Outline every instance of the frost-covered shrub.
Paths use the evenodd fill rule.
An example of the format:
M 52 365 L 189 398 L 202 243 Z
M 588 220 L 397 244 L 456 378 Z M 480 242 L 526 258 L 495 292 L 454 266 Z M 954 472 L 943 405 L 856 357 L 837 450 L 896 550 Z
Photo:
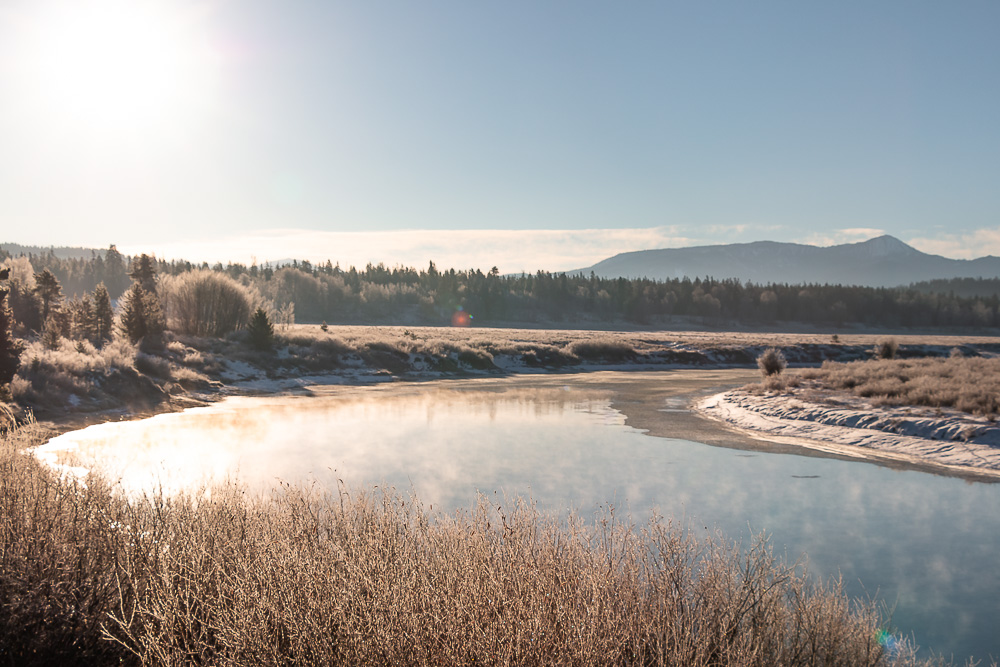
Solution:
M 169 329 L 190 335 L 220 337 L 246 327 L 251 315 L 261 300 L 256 292 L 226 275 L 208 270 L 196 270 L 178 276 L 166 277 L 161 281 L 160 290 L 166 310 Z
M 895 359 L 899 346 L 896 340 L 891 338 L 887 339 L 882 339 L 877 342 L 873 350 L 874 358 L 881 359 Z
M 765 378 L 779 374 L 787 367 L 787 362 L 782 352 L 778 349 L 772 347 L 765 350 L 757 359 L 757 364 L 761 372 Z

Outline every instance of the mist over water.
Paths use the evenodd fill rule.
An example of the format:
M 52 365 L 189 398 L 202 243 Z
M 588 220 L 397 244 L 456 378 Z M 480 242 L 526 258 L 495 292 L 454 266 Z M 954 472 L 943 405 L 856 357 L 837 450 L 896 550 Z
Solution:
M 850 461 L 719 448 L 683 440 L 648 436 L 628 425 L 611 392 L 569 377 L 563 387 L 528 377 L 502 383 L 475 380 L 317 389 L 317 395 L 231 398 L 214 405 L 135 422 L 108 423 L 61 436 L 43 448 L 49 458 L 102 468 L 130 492 L 194 490 L 209 482 L 237 478 L 251 490 L 265 490 L 283 482 L 313 482 L 335 490 L 340 479 L 348 489 L 384 485 L 415 494 L 425 505 L 447 513 L 472 506 L 478 492 L 502 504 L 504 495 L 529 496 L 543 511 L 591 513 L 610 503 L 640 524 L 654 510 L 698 531 L 718 530 L 735 539 L 765 530 L 775 551 L 793 561 L 807 554 L 810 573 L 825 577 L 842 576 L 850 595 L 877 595 L 895 610 L 891 621 L 902 634 L 914 634 L 918 645 L 958 657 L 1000 655 L 1000 640 L 995 635 L 1000 583 L 995 554 L 1000 546 L 1000 486 Z

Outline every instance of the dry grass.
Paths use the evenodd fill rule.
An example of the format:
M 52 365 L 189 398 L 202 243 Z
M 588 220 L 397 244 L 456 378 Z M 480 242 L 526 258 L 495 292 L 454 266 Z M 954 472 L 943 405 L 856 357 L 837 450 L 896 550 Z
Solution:
M 589 340 L 577 340 L 570 343 L 566 346 L 567 352 L 583 360 L 590 360 L 620 362 L 628 361 L 636 357 L 637 353 L 633 345 L 625 341 L 604 336 L 600 336 Z
M 451 517 L 436 515 L 393 492 L 325 492 L 315 488 L 281 487 L 265 498 L 251 499 L 234 486 L 181 498 L 149 497 L 129 502 L 92 476 L 84 486 L 57 477 L 19 449 L 37 441 L 28 427 L 4 436 L 0 448 L 0 664 L 31 664 L 393 665 L 880 665 L 913 663 L 912 655 L 889 657 L 878 640 L 880 617 L 874 604 L 847 600 L 836 583 L 823 587 L 776 560 L 764 541 L 743 550 L 719 538 L 698 540 L 657 517 L 637 527 L 611 510 L 593 521 L 544 517 L 523 501 L 493 504 L 482 498 L 471 512 Z
M 885 338 L 885 334 L 860 334 L 840 332 L 836 343 L 832 343 L 830 334 L 796 333 L 708 331 L 597 331 L 576 329 L 502 328 L 478 327 L 426 327 L 329 325 L 329 334 L 345 340 L 365 338 L 372 339 L 395 339 L 407 337 L 407 333 L 420 339 L 436 338 L 478 346 L 482 344 L 507 344 L 534 343 L 551 345 L 562 348 L 575 341 L 589 341 L 596 338 L 625 343 L 640 353 L 658 349 L 664 344 L 682 344 L 691 348 L 706 349 L 729 346 L 789 348 L 798 345 L 823 345 L 832 344 L 858 347 L 870 351 L 876 343 Z M 893 334 L 892 338 L 902 346 L 933 345 L 947 348 L 966 345 L 1000 345 L 1000 338 L 977 336 L 913 335 Z M 319 325 L 297 324 L 290 328 L 289 333 L 316 336 L 319 331 Z
M 272 366 L 296 367 L 308 371 L 325 371 L 360 364 L 400 373 L 416 370 L 455 371 L 509 369 L 521 366 L 557 369 L 587 365 L 622 364 L 698 365 L 711 364 L 751 365 L 766 347 L 775 347 L 793 364 L 818 363 L 827 358 L 845 360 L 868 358 L 879 336 L 843 334 L 834 344 L 827 335 L 794 334 L 753 334 L 734 332 L 604 331 L 439 327 L 339 326 L 294 325 L 279 335 L 278 346 L 288 353 Z M 1000 349 L 1000 338 L 927 336 L 896 336 L 910 355 L 947 355 L 951 348 L 962 346 L 972 353 L 990 353 Z M 240 352 L 226 352 L 226 356 L 238 356 Z
M 1000 408 L 1000 358 L 965 358 L 957 355 L 948 358 L 916 359 L 886 359 L 846 363 L 824 363 L 821 368 L 802 371 L 801 378 L 816 382 L 821 388 L 846 391 L 856 396 L 870 399 L 872 404 L 880 406 L 922 406 L 936 408 L 952 408 L 963 412 L 995 418 Z

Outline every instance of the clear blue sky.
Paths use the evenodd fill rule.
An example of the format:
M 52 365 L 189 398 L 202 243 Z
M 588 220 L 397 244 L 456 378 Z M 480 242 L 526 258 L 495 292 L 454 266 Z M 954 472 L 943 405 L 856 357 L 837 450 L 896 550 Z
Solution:
M 612 253 L 641 248 L 768 239 L 829 244 L 889 233 L 928 251 L 962 258 L 1000 251 L 1000 2 L 690 2 L 311 2 L 250 0 L 150 2 L 147 17 L 114 0 L 18 0 L 0 4 L 0 241 L 50 245 L 119 246 L 199 259 L 329 258 L 347 265 L 367 259 L 419 263 L 429 254 L 445 265 L 560 270 L 584 266 Z

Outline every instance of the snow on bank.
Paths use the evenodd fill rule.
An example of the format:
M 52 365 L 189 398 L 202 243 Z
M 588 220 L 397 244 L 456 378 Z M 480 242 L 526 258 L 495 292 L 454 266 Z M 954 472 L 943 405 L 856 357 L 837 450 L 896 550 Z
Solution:
M 982 418 L 953 411 L 944 411 L 939 415 L 907 408 L 872 408 L 861 410 L 807 402 L 790 394 L 755 395 L 742 390 L 734 390 L 708 397 L 694 407 L 703 414 L 744 430 L 757 437 L 865 458 L 887 458 L 917 463 L 931 463 L 959 469 L 974 469 L 992 474 L 1000 474 L 1000 427 Z

